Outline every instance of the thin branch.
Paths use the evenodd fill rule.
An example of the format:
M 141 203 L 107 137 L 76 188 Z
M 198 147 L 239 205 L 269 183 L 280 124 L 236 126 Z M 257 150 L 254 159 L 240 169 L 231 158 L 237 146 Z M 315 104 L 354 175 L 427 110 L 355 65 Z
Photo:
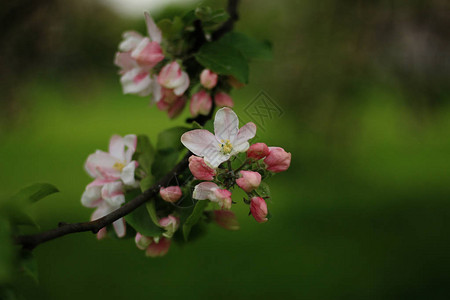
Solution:
M 172 178 L 185 170 L 188 166 L 188 158 L 192 153 L 188 152 L 182 160 L 168 173 L 154 185 L 143 193 L 125 204 L 118 209 L 103 217 L 94 221 L 78 223 L 60 223 L 58 228 L 32 235 L 24 235 L 16 237 L 16 244 L 22 245 L 23 248 L 31 250 L 43 243 L 69 234 L 89 231 L 96 233 L 101 229 L 119 219 L 127 215 L 146 202 L 154 198 L 158 193 L 161 186 L 167 186 Z M 217 39 L 227 32 L 232 30 L 234 22 L 238 20 L 237 9 L 238 0 L 229 0 L 227 10 L 230 15 L 230 19 L 220 28 L 214 33 L 213 38 Z M 212 117 L 212 112 L 207 117 L 198 121 L 202 125 Z

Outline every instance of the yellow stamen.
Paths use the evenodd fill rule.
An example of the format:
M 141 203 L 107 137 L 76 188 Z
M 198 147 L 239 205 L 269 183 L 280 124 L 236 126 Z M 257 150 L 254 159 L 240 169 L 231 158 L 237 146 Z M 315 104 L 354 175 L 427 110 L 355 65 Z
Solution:
M 221 145 L 220 143 L 221 150 L 223 154 L 228 154 L 232 152 L 233 147 L 229 139 L 225 140 L 221 140 Z
M 120 162 L 116 162 L 113 166 L 113 168 L 121 172 L 125 166 L 126 165 Z

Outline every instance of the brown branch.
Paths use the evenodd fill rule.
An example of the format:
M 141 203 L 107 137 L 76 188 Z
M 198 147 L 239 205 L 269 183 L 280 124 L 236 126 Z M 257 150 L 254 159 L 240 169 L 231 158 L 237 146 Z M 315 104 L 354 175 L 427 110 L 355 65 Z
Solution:
M 228 2 L 227 11 L 230 16 L 230 18 L 218 29 L 212 34 L 212 39 L 215 40 L 219 39 L 221 37 L 226 33 L 234 29 L 234 22 L 238 21 L 239 17 L 237 9 L 238 8 L 239 0 L 229 0 Z
M 32 235 L 24 235 L 16 237 L 16 244 L 22 245 L 23 248 L 31 250 L 40 244 L 73 233 L 90 231 L 96 233 L 101 229 L 119 219 L 127 215 L 146 202 L 155 197 L 158 193 L 161 186 L 167 186 L 173 177 L 182 172 L 188 167 L 188 159 L 191 154 L 189 151 L 182 160 L 168 173 L 149 189 L 132 200 L 128 202 L 118 209 L 103 217 L 94 221 L 78 223 L 60 223 L 58 228 Z M 233 23 L 238 19 L 237 12 L 237 5 L 240 0 L 229 0 L 228 5 L 228 12 L 230 15 L 230 19 L 224 23 L 222 27 L 217 30 L 217 38 L 218 38 L 227 32 L 233 30 Z M 202 125 L 212 117 L 212 113 L 206 118 L 198 121 Z

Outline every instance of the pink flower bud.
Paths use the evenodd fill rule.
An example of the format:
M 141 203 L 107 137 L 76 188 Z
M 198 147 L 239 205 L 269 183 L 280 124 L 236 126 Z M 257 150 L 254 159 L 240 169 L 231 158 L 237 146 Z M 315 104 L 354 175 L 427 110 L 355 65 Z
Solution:
M 170 63 L 163 67 L 161 71 L 158 76 L 158 82 L 162 87 L 173 90 L 175 95 L 180 96 L 186 91 L 189 86 L 189 78 L 186 72 L 182 71 L 181 67 L 178 62 L 174 61 L 174 62 Z
M 215 210 L 214 213 L 214 217 L 217 224 L 222 227 L 228 230 L 239 230 L 240 227 L 236 217 L 233 211 L 229 210 Z
M 232 98 L 227 94 L 223 92 L 219 92 L 215 94 L 214 98 L 215 104 L 219 107 L 233 107 L 234 105 Z
M 268 146 L 264 143 L 256 143 L 252 145 L 251 145 L 247 151 L 247 157 L 252 159 L 257 160 L 261 159 L 269 155 L 269 150 Z
M 137 233 L 135 237 L 135 242 L 137 247 L 141 250 L 145 250 L 152 242 L 152 238 L 144 236 L 139 233 Z
M 174 215 L 168 215 L 170 216 L 160 219 L 159 223 L 166 231 L 162 235 L 168 238 L 171 238 L 175 232 L 178 228 L 180 223 L 179 219 L 173 216 Z
M 193 155 L 189 157 L 189 168 L 194 177 L 199 180 L 204 180 L 209 181 L 213 180 L 215 175 L 216 175 L 216 171 L 210 167 L 205 163 L 203 158 Z
M 193 95 L 191 99 L 190 106 L 190 112 L 193 118 L 194 117 L 195 117 L 199 115 L 199 114 L 204 115 L 208 115 L 212 107 L 212 101 L 210 96 L 206 91 L 202 90 L 201 91 Z
M 170 119 L 176 118 L 183 110 L 185 106 L 186 102 L 186 101 L 185 97 L 180 97 L 169 107 L 168 111 L 168 115 Z
M 255 219 L 257 222 L 262 223 L 267 222 L 267 217 L 266 217 L 268 213 L 267 205 L 263 198 L 259 197 L 254 197 L 251 199 L 250 210 L 252 215 Z
M 131 53 L 131 57 L 136 60 L 136 61 L 140 66 L 148 68 L 152 68 L 159 62 L 164 59 L 164 57 L 161 46 L 157 42 L 153 42 L 148 38 L 143 38 L 137 45 L 135 49 Z
M 201 72 L 200 79 L 201 83 L 205 88 L 210 89 L 214 88 L 216 86 L 218 78 L 218 75 L 215 73 L 207 69 L 205 69 Z
M 170 239 L 163 237 L 162 237 L 157 240 L 153 239 L 153 241 L 147 248 L 146 252 L 146 256 L 153 257 L 160 257 L 166 255 L 170 247 L 171 241 Z
M 219 205 L 222 209 L 231 209 L 232 202 L 231 195 L 232 195 L 231 192 L 225 189 L 217 189 L 213 191 L 217 199 L 217 201 Z
M 181 198 L 182 194 L 181 188 L 178 186 L 170 186 L 166 188 L 162 187 L 161 187 L 160 191 L 160 195 L 163 200 L 173 203 L 177 201 Z
M 242 189 L 247 192 L 250 192 L 259 187 L 259 186 L 261 182 L 261 176 L 258 172 L 248 171 L 240 171 L 240 173 L 242 177 L 237 179 L 236 182 L 238 186 Z
M 268 170 L 275 173 L 285 171 L 289 168 L 291 160 L 291 153 L 287 153 L 283 148 L 277 147 L 269 147 L 269 155 L 264 159 L 264 163 L 266 164 Z

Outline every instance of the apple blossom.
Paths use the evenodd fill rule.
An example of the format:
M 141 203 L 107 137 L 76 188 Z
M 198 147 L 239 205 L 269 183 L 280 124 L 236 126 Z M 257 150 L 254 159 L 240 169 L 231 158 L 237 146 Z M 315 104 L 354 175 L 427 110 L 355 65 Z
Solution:
M 197 200 L 209 200 L 218 203 L 221 208 L 226 209 L 230 209 L 232 203 L 231 196 L 231 192 L 225 189 L 220 189 L 218 185 L 212 182 L 202 182 L 195 186 L 192 197 Z
M 182 71 L 181 67 L 179 63 L 174 61 L 163 67 L 158 76 L 158 82 L 162 87 L 173 90 L 175 95 L 180 96 L 186 91 L 190 83 L 188 74 L 186 72 Z
M 232 98 L 226 93 L 224 92 L 219 92 L 215 94 L 214 98 L 215 104 L 219 107 L 233 107 L 234 105 Z
M 160 188 L 160 195 L 163 200 L 173 203 L 178 201 L 181 198 L 182 194 L 181 188 L 178 186 L 170 186 L 165 188 L 163 187 Z
M 120 79 L 122 85 L 123 93 L 126 94 L 136 94 L 140 96 L 145 96 L 149 95 L 152 91 L 152 80 L 150 76 L 148 71 L 146 71 L 139 67 L 137 67 L 130 70 L 124 72 Z
M 264 159 L 264 163 L 266 164 L 268 170 L 275 173 L 285 171 L 289 168 L 291 160 L 291 153 L 287 153 L 283 148 L 277 147 L 269 147 L 269 155 Z
M 256 143 L 252 145 L 251 145 L 247 151 L 247 157 L 252 159 L 257 160 L 261 159 L 265 157 L 269 154 L 269 150 L 268 146 L 264 143 Z
M 235 215 L 233 211 L 229 210 L 214 210 L 214 219 L 218 225 L 228 230 L 239 230 L 240 228 L 239 224 Z
M 206 89 L 211 89 L 215 87 L 217 83 L 218 79 L 218 75 L 208 69 L 205 69 L 201 72 L 200 77 L 200 81 L 203 87 L 208 88 Z
M 153 238 L 153 242 L 147 247 L 146 254 L 146 256 L 153 257 L 160 257 L 166 255 L 169 249 L 171 244 L 171 240 L 167 238 L 163 237 L 162 237 L 157 240 Z
M 203 158 L 193 155 L 189 157 L 189 168 L 192 174 L 196 179 L 201 180 L 205 180 L 209 181 L 213 180 L 215 175 L 216 175 L 216 170 L 210 167 L 205 163 Z
M 239 120 L 234 111 L 229 108 L 222 108 L 216 112 L 214 123 L 214 127 L 215 135 L 204 129 L 197 129 L 184 133 L 181 138 L 183 145 L 196 155 L 204 158 L 205 162 L 213 168 L 217 168 L 222 162 L 226 161 L 232 156 L 240 152 L 245 152 L 249 147 L 248 140 L 254 137 L 256 133 L 256 125 L 250 122 L 239 129 Z
M 259 186 L 261 182 L 261 175 L 257 172 L 249 171 L 245 171 L 243 169 L 240 173 L 242 177 L 237 179 L 236 182 L 238 186 L 246 192 L 250 192 L 259 187 Z
M 211 110 L 212 106 L 212 101 L 210 96 L 206 91 L 202 90 L 193 95 L 190 102 L 190 112 L 192 116 L 192 117 L 196 117 L 200 114 L 201 115 L 208 115 Z
M 252 215 L 258 223 L 263 223 L 268 221 L 267 216 L 268 212 L 267 205 L 264 199 L 260 197 L 253 197 L 251 200 L 250 206 L 250 210 Z
M 165 231 L 163 234 L 164 237 L 171 238 L 177 229 L 178 229 L 180 222 L 178 218 L 173 216 L 174 215 L 170 215 L 167 217 L 163 218 L 159 220 L 159 224 L 162 226 Z

